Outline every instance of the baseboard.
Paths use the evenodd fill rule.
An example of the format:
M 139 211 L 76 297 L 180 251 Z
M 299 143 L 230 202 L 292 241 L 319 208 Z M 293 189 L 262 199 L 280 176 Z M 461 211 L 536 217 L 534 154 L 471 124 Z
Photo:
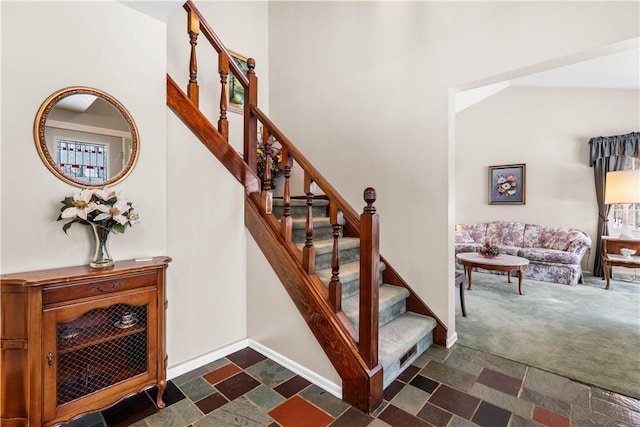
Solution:
M 342 399 L 342 388 L 338 385 L 303 366 L 293 361 L 265 346 L 253 340 L 248 339 L 248 346 L 273 360 L 293 372 L 335 396 L 340 399 Z
M 446 344 L 446 348 L 450 348 L 454 345 L 458 338 L 457 333 L 458 332 L 454 332 L 450 337 L 448 337 Z
M 237 342 L 214 351 L 206 354 L 199 357 L 178 365 L 167 370 L 167 379 L 169 380 L 219 359 L 249 346 L 249 339 L 244 339 Z
M 340 386 L 265 346 L 251 339 L 244 339 L 237 342 L 168 369 L 167 374 L 167 379 L 170 380 L 228 355 L 244 348 L 249 347 L 255 350 L 293 372 L 342 400 L 342 390 Z

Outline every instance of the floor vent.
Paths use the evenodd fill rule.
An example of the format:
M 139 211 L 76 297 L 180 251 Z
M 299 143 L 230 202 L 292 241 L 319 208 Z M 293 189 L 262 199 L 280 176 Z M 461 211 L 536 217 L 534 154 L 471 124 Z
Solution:
M 416 354 L 417 349 L 417 345 L 415 343 L 400 359 L 400 366 L 403 366 L 407 360 Z

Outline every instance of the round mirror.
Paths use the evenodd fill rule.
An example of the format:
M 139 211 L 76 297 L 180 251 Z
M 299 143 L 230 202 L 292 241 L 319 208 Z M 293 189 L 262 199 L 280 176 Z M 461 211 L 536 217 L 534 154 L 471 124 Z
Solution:
M 62 180 L 74 186 L 97 188 L 118 183 L 130 173 L 137 160 L 139 152 L 139 141 L 138 132 L 131 116 L 121 103 L 109 95 L 102 91 L 86 87 L 69 87 L 56 92 L 46 99 L 38 111 L 34 127 L 35 141 L 38 153 L 49 170 Z

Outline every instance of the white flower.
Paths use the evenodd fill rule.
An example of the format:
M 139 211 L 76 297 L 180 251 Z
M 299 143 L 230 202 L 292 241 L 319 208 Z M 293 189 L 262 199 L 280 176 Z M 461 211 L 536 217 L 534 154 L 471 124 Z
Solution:
M 89 189 L 85 189 L 78 193 L 74 194 L 72 203 L 72 207 L 67 208 L 61 213 L 61 217 L 66 219 L 71 218 L 79 217 L 84 220 L 87 220 L 87 214 L 95 210 L 97 206 L 96 203 L 91 201 L 94 191 Z
M 117 195 L 116 191 L 111 189 L 107 187 L 102 188 L 104 189 L 99 189 L 94 191 L 95 194 L 101 199 L 105 201 L 106 201 L 112 198 L 117 197 Z
M 501 185 L 501 187 L 505 190 L 509 190 L 511 188 L 511 184 L 510 184 L 506 182 Z
M 139 222 L 139 214 L 136 206 L 131 206 L 129 211 L 128 214 L 128 219 L 129 223 L 131 226 Z
M 504 183 L 506 182 L 506 178 L 502 175 L 497 178 L 497 183 L 500 184 Z
M 120 224 L 126 224 L 128 220 L 124 214 L 129 211 L 130 207 L 127 201 L 123 200 L 118 200 L 115 204 L 111 205 L 105 204 L 101 204 L 97 205 L 97 210 L 103 213 L 98 214 L 94 219 L 93 217 L 93 222 L 99 222 L 110 218 L 114 220 Z

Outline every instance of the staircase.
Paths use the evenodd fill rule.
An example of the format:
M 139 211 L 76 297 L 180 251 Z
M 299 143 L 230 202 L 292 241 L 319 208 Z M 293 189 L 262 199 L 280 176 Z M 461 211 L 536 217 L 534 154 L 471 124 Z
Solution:
M 406 303 L 410 293 L 406 288 L 384 283 L 383 277 L 386 266 L 382 261 L 379 265 L 378 283 L 379 287 L 379 361 L 383 371 L 383 388 L 385 388 L 426 349 L 433 343 L 433 330 L 437 324 L 434 318 L 407 311 Z M 360 265 L 359 261 L 360 243 L 358 237 L 345 237 L 340 230 L 339 240 L 340 280 L 342 287 L 341 307 L 344 313 L 358 331 L 359 324 L 359 294 L 360 286 L 359 275 Z M 331 258 L 334 240 L 332 224 L 328 215 L 329 203 L 326 199 L 314 202 L 313 221 L 316 274 L 328 291 L 332 276 Z M 306 236 L 306 218 L 307 208 L 306 201 L 293 199 L 291 203 L 291 215 L 293 219 L 293 241 L 301 251 L 304 247 Z M 281 219 L 284 208 L 283 199 L 275 199 L 273 203 L 273 214 Z
M 364 191 L 365 208 L 360 216 L 313 165 L 258 107 L 255 60 L 247 59 L 248 72 L 244 74 L 192 2 L 188 1 L 184 6 L 191 49 L 186 94 L 167 74 L 167 105 L 245 188 L 245 224 L 342 380 L 343 400 L 365 412 L 373 412 L 382 402 L 383 390 L 431 344 L 446 345 L 447 328 L 379 252 L 379 218 L 374 205 L 376 194 L 372 187 Z M 202 33 L 218 54 L 220 82 L 220 114 L 216 126 L 198 109 L 197 54 L 198 36 Z M 242 157 L 228 144 L 229 124 L 226 116 L 229 98 L 227 84 L 230 73 L 244 88 L 244 144 Z M 274 160 L 273 149 L 278 146 L 284 167 L 283 198 L 273 199 L 271 165 Z M 257 177 L 257 152 L 259 136 L 265 157 L 264 176 Z M 295 172 L 303 178 L 303 189 L 292 190 L 290 176 Z M 318 188 L 323 192 L 323 196 L 315 196 Z

